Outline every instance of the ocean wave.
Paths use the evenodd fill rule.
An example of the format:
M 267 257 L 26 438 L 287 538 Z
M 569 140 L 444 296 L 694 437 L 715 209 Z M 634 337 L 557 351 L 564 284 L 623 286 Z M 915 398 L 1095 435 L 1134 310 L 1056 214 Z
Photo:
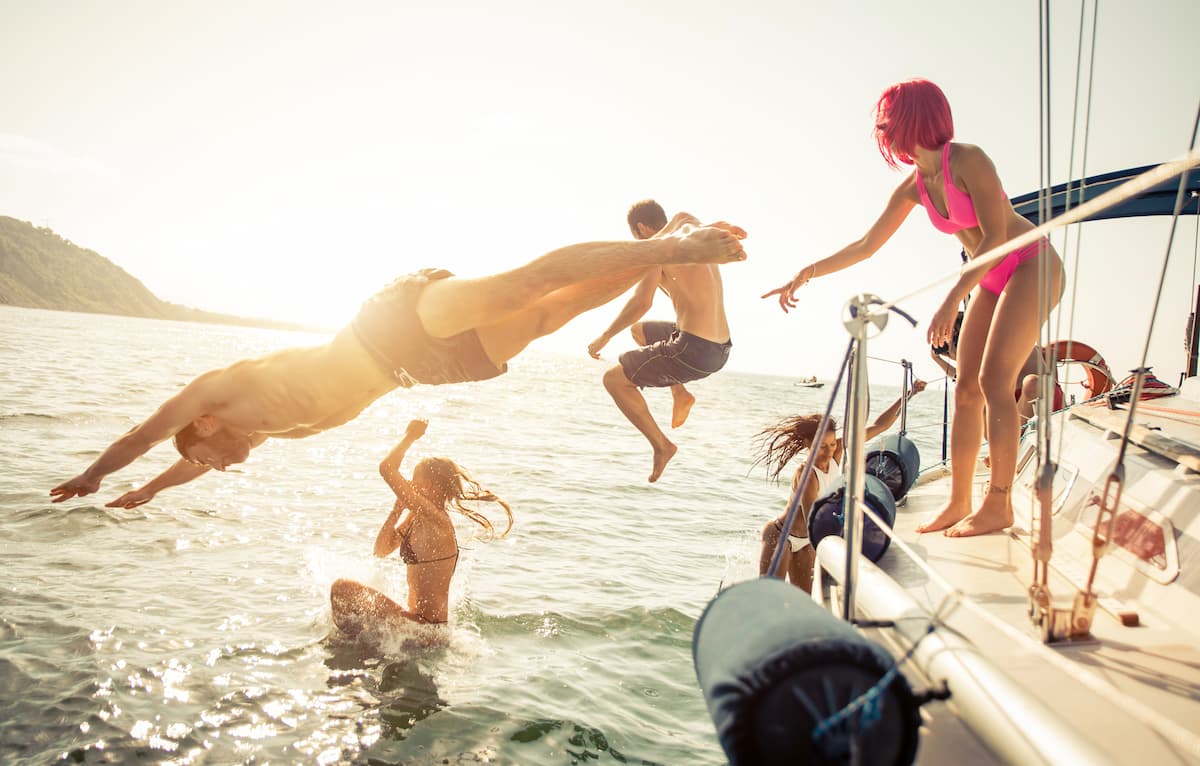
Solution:
M 643 607 L 631 607 L 605 612 L 600 611 L 582 615 L 569 615 L 551 611 L 523 613 L 493 617 L 469 605 L 466 609 L 460 610 L 459 618 L 477 626 L 479 630 L 490 636 L 500 637 L 513 635 L 568 636 L 578 638 L 602 638 L 617 635 L 654 635 L 658 641 L 677 639 L 690 645 L 695 619 L 672 607 L 647 608 Z
M 12 421 L 19 422 L 25 420 L 56 420 L 61 419 L 60 415 L 41 412 L 0 412 L 0 421 Z

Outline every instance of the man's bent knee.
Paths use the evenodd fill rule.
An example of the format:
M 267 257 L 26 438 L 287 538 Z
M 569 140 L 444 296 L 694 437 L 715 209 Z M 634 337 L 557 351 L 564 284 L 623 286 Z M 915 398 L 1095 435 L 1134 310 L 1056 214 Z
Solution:
M 633 324 L 630 329 L 631 336 L 637 345 L 642 346 L 647 345 L 644 327 L 642 322 L 638 321 Z
M 608 369 L 603 376 L 603 381 L 605 388 L 611 392 L 624 388 L 630 388 L 633 384 L 625 375 L 624 368 L 619 364 Z

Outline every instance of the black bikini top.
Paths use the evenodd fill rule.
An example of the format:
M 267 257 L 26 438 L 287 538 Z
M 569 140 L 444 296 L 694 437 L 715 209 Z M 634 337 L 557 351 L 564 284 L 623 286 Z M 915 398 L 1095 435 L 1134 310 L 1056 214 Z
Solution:
M 406 565 L 414 565 L 432 563 L 452 559 L 456 559 L 459 555 L 459 550 L 456 543 L 456 548 L 455 552 L 449 555 L 441 557 L 420 560 L 412 550 L 409 538 L 411 535 L 406 535 L 402 540 L 398 549 L 401 558 Z

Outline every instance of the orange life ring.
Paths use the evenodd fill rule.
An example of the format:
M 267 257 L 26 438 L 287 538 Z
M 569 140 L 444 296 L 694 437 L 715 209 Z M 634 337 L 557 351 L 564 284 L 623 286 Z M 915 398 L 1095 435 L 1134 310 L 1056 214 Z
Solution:
M 1115 383 L 1111 370 L 1097 351 L 1087 344 L 1077 341 L 1056 341 L 1050 348 L 1057 363 L 1071 362 L 1083 365 L 1087 378 L 1086 382 L 1081 381 L 1081 385 L 1089 392 L 1089 398 L 1095 397 L 1112 389 Z

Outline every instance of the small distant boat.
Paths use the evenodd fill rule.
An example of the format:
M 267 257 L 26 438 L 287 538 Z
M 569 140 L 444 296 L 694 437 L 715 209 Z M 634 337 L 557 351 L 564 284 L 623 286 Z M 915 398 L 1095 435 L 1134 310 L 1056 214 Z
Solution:
M 814 388 L 820 388 L 824 386 L 824 383 L 818 381 L 814 378 L 810 379 L 802 380 L 794 382 L 794 386 Z

